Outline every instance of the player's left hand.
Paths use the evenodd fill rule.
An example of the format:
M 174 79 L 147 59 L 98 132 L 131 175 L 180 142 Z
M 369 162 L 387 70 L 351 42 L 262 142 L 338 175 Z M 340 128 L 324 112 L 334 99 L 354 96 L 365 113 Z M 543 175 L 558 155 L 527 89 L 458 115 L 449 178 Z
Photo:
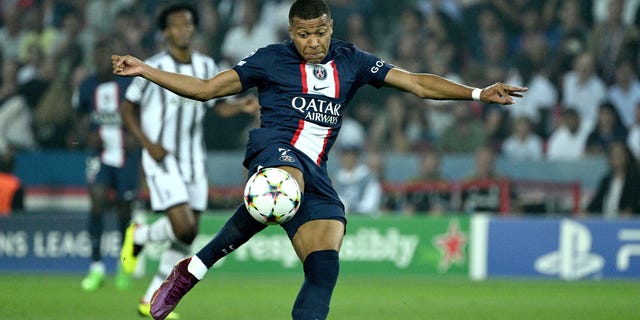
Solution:
M 529 89 L 526 87 L 520 87 L 507 85 L 502 83 L 498 82 L 483 89 L 480 96 L 480 101 L 487 103 L 496 103 L 504 105 L 509 105 L 514 104 L 513 96 L 520 98 L 524 96 L 520 92 L 525 92 Z

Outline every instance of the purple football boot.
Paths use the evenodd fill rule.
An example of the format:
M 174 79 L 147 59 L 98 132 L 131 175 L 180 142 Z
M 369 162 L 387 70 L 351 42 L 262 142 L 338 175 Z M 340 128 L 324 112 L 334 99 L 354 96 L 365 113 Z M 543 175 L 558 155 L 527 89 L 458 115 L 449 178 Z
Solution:
M 190 289 L 194 287 L 199 280 L 187 270 L 191 258 L 187 258 L 178 262 L 174 267 L 171 273 L 168 277 L 155 292 L 152 298 L 150 311 L 154 319 L 159 320 L 165 319 L 169 313 L 170 313 L 175 309 L 179 302 Z

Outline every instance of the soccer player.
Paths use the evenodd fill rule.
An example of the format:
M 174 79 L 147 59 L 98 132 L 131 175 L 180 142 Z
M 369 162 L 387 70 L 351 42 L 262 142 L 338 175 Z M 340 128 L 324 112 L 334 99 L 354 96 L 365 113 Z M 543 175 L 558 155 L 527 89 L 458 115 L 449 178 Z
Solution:
M 527 89 L 498 83 L 481 89 L 454 83 L 436 75 L 412 73 L 391 65 L 351 44 L 331 39 L 333 23 L 329 7 L 324 0 L 297 0 L 290 7 L 289 17 L 291 41 L 261 48 L 231 68 L 207 80 L 178 74 L 151 66 L 132 56 L 112 56 L 113 72 L 123 76 L 140 76 L 183 96 L 203 101 L 240 93 L 258 86 L 261 109 L 261 126 L 250 133 L 244 164 L 252 174 L 260 167 L 278 167 L 290 173 L 297 181 L 304 194 L 302 204 L 294 217 L 283 225 L 303 266 L 305 278 L 293 306 L 292 319 L 324 319 L 328 316 L 330 300 L 339 274 L 339 252 L 345 232 L 346 219 L 344 209 L 327 174 L 326 160 L 340 128 L 342 113 L 360 86 L 368 84 L 376 87 L 387 86 L 410 92 L 421 98 L 440 99 L 474 99 L 489 103 L 511 104 Z M 240 205 L 214 238 L 192 257 L 180 261 L 162 285 L 154 294 L 150 311 L 155 319 L 163 319 L 175 308 L 182 297 L 200 280 L 214 263 L 236 249 L 266 227 L 252 218 L 244 206 Z
M 87 161 L 86 174 L 91 205 L 88 222 L 88 231 L 91 242 L 91 262 L 88 275 L 81 281 L 81 287 L 87 291 L 94 291 L 104 283 L 106 274 L 101 252 L 101 238 L 103 231 L 103 217 L 111 202 L 118 213 L 119 230 L 124 233 L 131 219 L 132 206 L 137 194 L 138 187 L 139 145 L 123 126 L 119 112 L 120 105 L 126 89 L 130 82 L 130 78 L 117 77 L 112 74 L 108 58 L 114 48 L 112 41 L 106 38 L 100 38 L 94 46 L 94 62 L 95 72 L 83 80 L 72 101 L 78 116 L 78 130 L 90 151 L 90 156 Z M 118 268 L 115 284 L 118 289 L 128 288 L 130 278 Z M 115 201 L 111 201 L 108 196 L 110 190 L 114 191 Z
M 161 256 L 157 273 L 149 285 L 138 306 L 138 314 L 150 317 L 150 303 L 153 293 L 169 273 L 176 262 L 190 254 L 191 246 L 198 232 L 200 213 L 206 208 L 208 197 L 208 184 L 205 168 L 206 152 L 203 141 L 203 121 L 206 110 L 204 106 L 212 106 L 214 101 L 210 99 L 200 101 L 184 98 L 142 78 L 135 78 L 127 90 L 121 112 L 125 124 L 143 147 L 142 164 L 150 194 L 151 209 L 157 212 L 166 212 L 166 215 L 149 224 L 132 224 L 127 228 L 121 251 L 122 268 L 128 275 L 135 271 L 138 254 L 146 243 L 170 241 L 170 246 Z M 193 50 L 191 46 L 198 21 L 198 17 L 194 8 L 188 4 L 178 3 L 163 8 L 158 17 L 158 25 L 166 40 L 167 49 L 148 59 L 147 63 L 157 68 L 204 79 L 211 78 L 219 71 L 213 59 Z M 245 111 L 258 110 L 257 99 L 243 98 L 231 105 L 227 102 L 217 104 L 216 109 L 221 108 L 229 115 L 238 110 Z M 177 314 L 171 313 L 169 318 L 177 318 Z

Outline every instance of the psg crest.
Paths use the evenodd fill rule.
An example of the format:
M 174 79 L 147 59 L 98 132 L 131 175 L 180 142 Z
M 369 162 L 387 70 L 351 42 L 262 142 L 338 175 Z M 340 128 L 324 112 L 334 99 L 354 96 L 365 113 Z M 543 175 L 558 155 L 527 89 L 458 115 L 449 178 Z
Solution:
M 322 65 L 315 65 L 313 68 L 313 74 L 316 79 L 321 80 L 325 80 L 327 77 L 327 72 L 324 66 Z

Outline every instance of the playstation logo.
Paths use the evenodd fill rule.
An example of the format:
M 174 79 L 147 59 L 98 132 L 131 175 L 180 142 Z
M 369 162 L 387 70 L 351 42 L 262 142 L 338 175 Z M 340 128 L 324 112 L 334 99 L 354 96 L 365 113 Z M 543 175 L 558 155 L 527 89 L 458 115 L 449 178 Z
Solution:
M 558 275 L 561 279 L 568 280 L 577 280 L 601 271 L 604 266 L 604 257 L 590 252 L 592 243 L 592 238 L 589 229 L 580 223 L 570 220 L 561 220 L 560 226 L 558 250 L 546 254 L 539 257 L 535 262 L 535 270 L 540 273 L 548 275 Z

